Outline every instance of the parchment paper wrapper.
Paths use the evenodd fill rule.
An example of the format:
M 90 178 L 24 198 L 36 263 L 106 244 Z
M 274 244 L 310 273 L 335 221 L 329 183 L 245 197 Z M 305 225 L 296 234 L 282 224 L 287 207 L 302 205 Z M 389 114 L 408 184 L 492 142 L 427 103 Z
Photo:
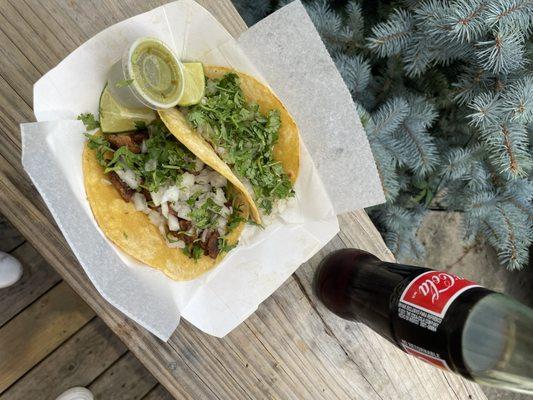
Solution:
M 78 48 L 34 85 L 34 110 L 38 123 L 21 124 L 23 143 L 23 165 L 41 194 L 69 244 L 94 285 L 107 301 L 163 340 L 167 340 L 183 317 L 203 331 L 216 336 L 224 336 L 245 319 L 303 263 L 311 257 L 338 232 L 337 213 L 369 206 L 383 201 L 375 166 L 368 144 L 347 89 L 301 4 L 295 2 L 270 16 L 235 40 L 206 10 L 191 0 L 180 0 L 118 23 L 101 32 Z M 95 222 L 85 195 L 81 162 L 85 128 L 75 117 L 83 112 L 97 113 L 99 96 L 105 82 L 108 69 L 120 56 L 124 48 L 140 36 L 153 36 L 165 41 L 185 60 L 199 60 L 207 64 L 224 65 L 253 75 L 271 85 L 296 119 L 302 137 L 300 174 L 295 186 L 296 197 L 280 215 L 272 219 L 264 230 L 247 225 L 238 247 L 215 269 L 192 281 L 176 282 L 124 254 L 107 240 Z

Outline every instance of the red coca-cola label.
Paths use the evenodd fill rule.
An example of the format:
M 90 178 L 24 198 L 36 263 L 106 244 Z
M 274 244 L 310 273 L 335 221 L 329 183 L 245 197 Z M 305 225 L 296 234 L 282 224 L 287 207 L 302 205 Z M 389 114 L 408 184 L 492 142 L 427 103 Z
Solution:
M 407 304 L 417 309 L 424 311 L 437 317 L 443 318 L 447 310 L 454 300 L 463 292 L 474 287 L 480 287 L 474 282 L 470 281 L 449 273 L 436 271 L 428 271 L 416 277 L 405 289 L 400 299 L 401 303 Z

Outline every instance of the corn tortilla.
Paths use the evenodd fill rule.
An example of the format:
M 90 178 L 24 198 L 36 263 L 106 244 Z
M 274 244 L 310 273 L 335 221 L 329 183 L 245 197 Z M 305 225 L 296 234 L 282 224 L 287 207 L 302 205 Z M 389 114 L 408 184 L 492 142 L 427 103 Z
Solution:
M 299 172 L 300 153 L 299 144 L 299 133 L 295 121 L 281 102 L 272 91 L 272 90 L 251 76 L 225 67 L 211 66 L 204 66 L 204 72 L 207 78 L 222 78 L 226 73 L 235 72 L 240 77 L 240 85 L 246 101 L 257 103 L 261 112 L 265 114 L 269 111 L 274 109 L 279 111 L 281 124 L 279 132 L 279 138 L 273 149 L 274 159 L 280 162 L 285 172 L 293 184 L 295 183 Z M 257 223 L 262 223 L 259 211 L 251 196 L 228 165 L 218 156 L 210 144 L 196 131 L 190 125 L 183 114 L 175 108 L 165 110 L 158 110 L 159 115 L 171 133 L 193 153 L 206 164 L 227 178 L 243 195 L 250 207 L 250 211 L 253 218 Z
M 136 210 L 133 203 L 124 201 L 114 186 L 108 181 L 103 168 L 98 162 L 94 151 L 86 144 L 83 154 L 82 164 L 84 176 L 84 182 L 87 198 L 96 221 L 103 232 L 116 246 L 129 255 L 145 264 L 162 271 L 170 278 L 176 280 L 190 280 L 195 278 L 216 266 L 224 257 L 226 253 L 221 252 L 216 259 L 203 255 L 197 260 L 190 258 L 179 249 L 168 247 L 158 228 L 151 223 L 147 215 L 142 212 Z M 246 223 L 242 222 L 227 236 L 227 243 L 231 245 L 237 242 Z M 235 201 L 241 205 L 241 214 L 244 219 L 248 219 L 248 206 L 238 194 Z

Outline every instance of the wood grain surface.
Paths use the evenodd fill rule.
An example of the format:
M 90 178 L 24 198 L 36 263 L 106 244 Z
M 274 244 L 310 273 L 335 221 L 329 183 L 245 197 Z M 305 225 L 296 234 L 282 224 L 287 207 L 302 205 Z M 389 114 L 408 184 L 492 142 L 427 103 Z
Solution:
M 143 398 L 157 385 L 157 381 L 142 365 L 131 352 L 128 352 L 94 381 L 88 387 L 94 395 L 95 399 L 131 400 L 135 400 Z
M 10 320 L 0 331 L 0 393 L 8 387 L 53 350 L 59 346 L 66 339 L 76 332 L 94 317 L 94 313 L 72 290 L 69 286 L 62 282 L 54 287 L 48 292 L 27 308 L 25 312 Z
M 24 243 L 25 241 L 24 237 L 19 233 L 17 229 L 13 227 L 11 223 L 5 219 L 1 214 L 0 217 L 0 251 L 7 252 L 11 252 Z
M 159 384 L 151 390 L 143 399 L 144 400 L 172 400 L 173 398 L 169 393 L 162 385 Z
M 341 233 L 315 257 L 305 264 L 244 323 L 223 339 L 209 337 L 183 321 L 168 343 L 161 342 L 106 303 L 91 285 L 20 165 L 21 142 L 18 123 L 34 120 L 32 109 L 32 87 L 36 80 L 54 66 L 72 50 L 101 30 L 123 19 L 151 9 L 165 1 L 153 0 L 46 0 L 2 0 L 0 4 L 0 210 L 74 289 L 124 342 L 135 355 L 176 398 L 205 399 L 249 399 L 271 398 L 294 399 L 320 398 L 335 399 L 486 399 L 479 387 L 454 375 L 445 373 L 407 356 L 361 324 L 346 322 L 327 312 L 316 300 L 310 288 L 311 277 L 320 258 L 329 251 L 346 246 L 367 249 L 383 259 L 392 260 L 392 256 L 364 211 L 360 210 L 340 217 Z M 229 0 L 205 0 L 199 2 L 210 10 L 233 35 L 239 35 L 246 27 Z
M 122 356 L 126 353 L 127 349 L 120 341 L 99 318 L 94 318 L 69 339 L 59 348 L 52 353 L 6 391 L 0 395 L 0 400 L 43 399 L 54 399 L 63 392 L 73 386 L 87 386 L 100 376 L 101 372 L 106 370 Z M 105 385 L 100 384 L 101 389 Z M 114 386 L 110 385 L 108 390 Z

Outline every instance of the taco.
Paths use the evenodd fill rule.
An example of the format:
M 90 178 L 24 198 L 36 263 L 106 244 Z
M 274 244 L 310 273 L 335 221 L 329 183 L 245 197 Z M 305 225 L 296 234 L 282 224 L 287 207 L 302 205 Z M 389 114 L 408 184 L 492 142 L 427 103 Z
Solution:
M 281 102 L 268 87 L 249 75 L 223 67 L 204 66 L 206 85 L 205 96 L 199 104 L 187 107 L 179 107 L 158 111 L 161 119 L 176 138 L 201 160 L 224 176 L 232 183 L 241 190 L 245 187 L 253 195 L 254 203 L 250 203 L 250 211 L 254 220 L 260 224 L 261 216 L 255 204 L 263 214 L 270 215 L 278 203 L 294 195 L 293 186 L 299 173 L 299 133 L 295 122 Z
M 88 140 L 83 156 L 83 172 L 87 198 L 97 223 L 107 238 L 127 254 L 144 263 L 160 270 L 173 279 L 180 280 L 192 279 L 214 267 L 237 242 L 249 213 L 249 207 L 244 194 L 236 188 L 222 175 L 205 164 L 175 138 L 159 119 L 139 130 L 123 134 L 87 134 Z

